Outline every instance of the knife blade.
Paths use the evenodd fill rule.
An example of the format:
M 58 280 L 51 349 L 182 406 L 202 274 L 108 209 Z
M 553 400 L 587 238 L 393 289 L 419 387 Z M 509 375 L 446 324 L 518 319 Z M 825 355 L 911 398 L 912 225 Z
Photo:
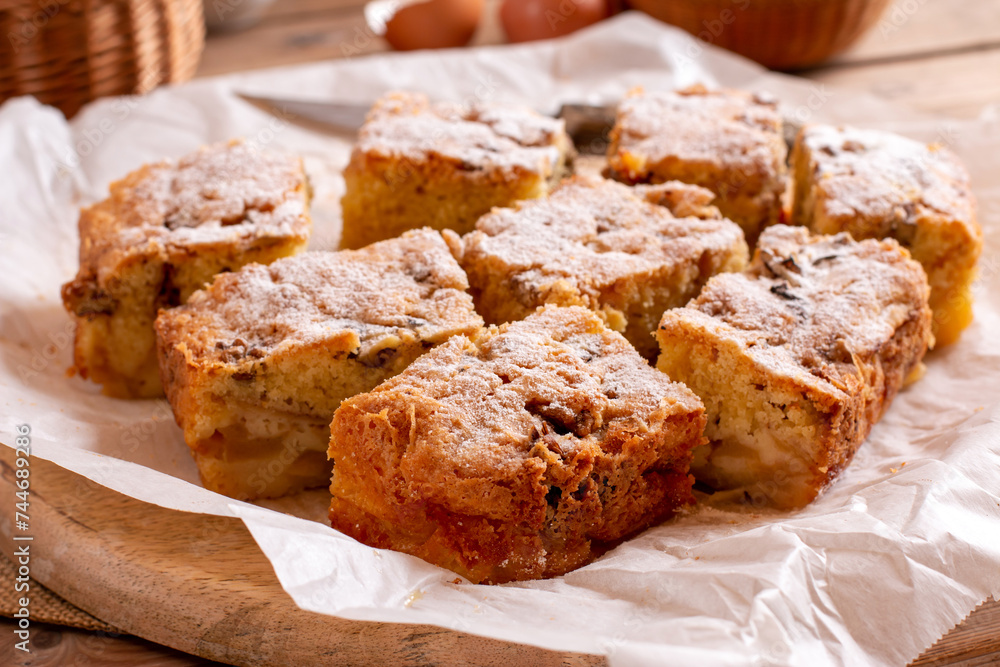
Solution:
M 370 105 L 270 97 L 237 92 L 237 96 L 263 111 L 284 120 L 298 124 L 307 121 L 320 124 L 336 131 L 345 133 L 356 132 L 363 124 Z
M 338 133 L 354 133 L 360 128 L 371 105 L 367 104 L 344 103 L 273 97 L 237 92 L 237 96 L 258 108 L 283 120 L 315 129 L 315 125 Z M 561 106 L 555 117 L 564 120 L 568 134 L 581 154 L 594 155 L 603 155 L 607 149 L 609 132 L 614 122 L 615 106 L 569 103 Z

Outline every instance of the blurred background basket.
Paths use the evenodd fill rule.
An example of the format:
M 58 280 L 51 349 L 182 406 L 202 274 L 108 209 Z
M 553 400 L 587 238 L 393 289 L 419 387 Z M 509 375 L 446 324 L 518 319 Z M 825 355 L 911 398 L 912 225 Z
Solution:
M 204 25 L 202 0 L 0 0 L 0 100 L 19 95 L 35 95 L 41 102 L 59 107 L 68 117 L 74 115 L 84 103 L 102 96 L 148 92 L 161 83 L 181 81 L 191 78 L 196 70 L 204 43 Z
M 748 57 L 769 68 L 783 70 L 799 69 L 815 65 L 844 50 L 875 24 L 892 0 L 629 0 L 629 4 L 665 22 L 678 26 L 708 42 Z

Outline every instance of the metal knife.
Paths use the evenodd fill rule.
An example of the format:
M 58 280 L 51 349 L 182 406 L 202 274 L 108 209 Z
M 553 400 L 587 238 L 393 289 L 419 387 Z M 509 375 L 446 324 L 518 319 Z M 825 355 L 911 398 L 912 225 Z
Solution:
M 262 96 L 238 92 L 239 97 L 260 109 L 283 120 L 313 129 L 318 129 L 340 133 L 354 133 L 360 128 L 371 105 L 313 101 Z M 605 154 L 609 140 L 608 135 L 614 121 L 615 109 L 613 105 L 605 106 L 578 104 L 564 104 L 554 117 L 564 119 L 567 131 L 580 154 L 595 155 Z

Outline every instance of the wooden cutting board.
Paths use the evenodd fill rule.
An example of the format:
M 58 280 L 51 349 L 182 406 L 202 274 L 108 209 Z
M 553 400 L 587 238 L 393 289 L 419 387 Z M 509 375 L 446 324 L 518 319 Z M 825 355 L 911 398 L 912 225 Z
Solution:
M 31 458 L 30 527 L 33 577 L 69 602 L 128 633 L 205 658 L 237 665 L 309 667 L 336 664 L 406 665 L 498 665 L 578 666 L 607 664 L 601 656 L 560 653 L 473 636 L 431 626 L 355 622 L 299 610 L 281 588 L 271 566 L 239 519 L 178 512 L 141 502 L 101 486 L 49 462 Z M 992 603 L 979 609 L 913 665 L 1000 665 L 1000 604 Z M 14 499 L 13 450 L 0 446 L 0 498 Z M 0 502 L 1 527 L 10 545 L 14 502 Z

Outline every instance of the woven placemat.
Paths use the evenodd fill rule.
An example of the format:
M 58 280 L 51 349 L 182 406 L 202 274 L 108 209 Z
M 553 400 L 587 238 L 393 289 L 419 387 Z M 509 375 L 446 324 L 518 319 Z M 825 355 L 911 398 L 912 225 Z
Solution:
M 0 554 L 0 616 L 12 617 L 19 608 L 18 599 L 27 595 L 30 600 L 30 618 L 35 621 L 73 627 L 87 630 L 120 633 L 118 629 L 83 611 L 53 593 L 33 579 L 29 579 L 30 589 L 25 593 L 15 591 L 15 580 L 17 576 L 17 567 L 5 554 Z

